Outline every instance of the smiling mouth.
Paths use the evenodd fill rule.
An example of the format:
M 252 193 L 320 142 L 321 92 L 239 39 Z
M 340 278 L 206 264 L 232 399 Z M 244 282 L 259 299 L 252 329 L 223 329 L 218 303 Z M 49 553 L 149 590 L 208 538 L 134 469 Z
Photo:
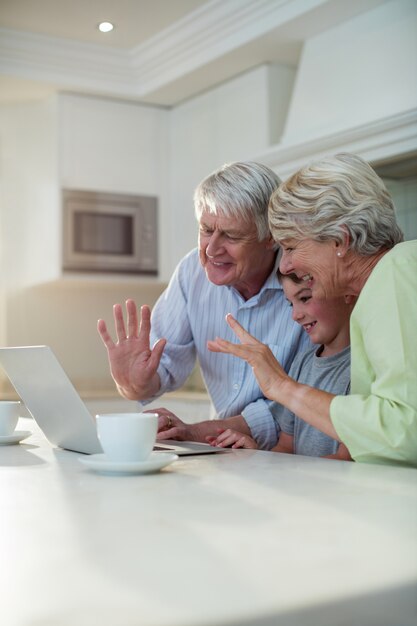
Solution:
M 230 263 L 224 262 L 217 262 L 210 258 L 207 258 L 208 262 L 212 265 L 216 267 L 222 267 L 228 265 L 230 265 Z
M 313 328 L 314 328 L 317 323 L 315 320 L 314 322 L 313 322 L 306 324 L 303 325 L 304 330 L 308 333 L 310 333 Z

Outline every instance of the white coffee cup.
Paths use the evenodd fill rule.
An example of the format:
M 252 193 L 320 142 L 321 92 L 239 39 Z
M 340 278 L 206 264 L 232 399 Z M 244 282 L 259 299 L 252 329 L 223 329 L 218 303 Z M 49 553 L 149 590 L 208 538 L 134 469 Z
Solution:
M 97 432 L 100 443 L 107 458 L 112 461 L 119 462 L 133 462 L 146 460 L 150 455 L 155 444 L 158 426 L 158 415 L 154 413 L 113 413 L 111 414 L 100 414 L 96 415 Z
M 0 401 L 0 437 L 8 436 L 12 435 L 17 425 L 21 409 L 21 401 Z

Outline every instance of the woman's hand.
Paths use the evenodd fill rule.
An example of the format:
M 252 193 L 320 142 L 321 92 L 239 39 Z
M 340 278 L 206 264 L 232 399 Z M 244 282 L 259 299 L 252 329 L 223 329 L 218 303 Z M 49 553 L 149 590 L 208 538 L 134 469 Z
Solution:
M 330 419 L 330 405 L 334 395 L 325 391 L 297 382 L 287 375 L 285 371 L 278 362 L 269 348 L 257 340 L 244 329 L 229 313 L 225 319 L 241 342 L 241 345 L 232 343 L 219 338 L 214 341 L 208 341 L 208 350 L 234 355 L 246 361 L 252 368 L 259 385 L 265 397 L 281 404 L 307 423 L 323 432 L 332 438 L 339 441 L 339 437 Z
M 258 446 L 255 440 L 250 436 L 238 431 L 231 429 L 218 429 L 218 436 L 207 436 L 206 441 L 213 446 L 225 448 L 235 448 L 258 449 Z
M 259 385 L 265 397 L 274 400 L 279 401 L 280 394 L 279 390 L 283 383 L 290 380 L 285 371 L 275 358 L 269 347 L 257 340 L 251 335 L 235 320 L 231 314 L 226 315 L 227 322 L 241 342 L 241 344 L 234 344 L 225 340 L 217 338 L 213 341 L 208 341 L 207 346 L 210 351 L 231 354 L 245 360 L 252 368 Z

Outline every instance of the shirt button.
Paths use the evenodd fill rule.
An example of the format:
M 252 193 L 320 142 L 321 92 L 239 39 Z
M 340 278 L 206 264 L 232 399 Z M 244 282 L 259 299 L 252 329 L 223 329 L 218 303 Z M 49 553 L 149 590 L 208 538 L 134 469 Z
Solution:
M 236 383 L 234 384 L 233 385 L 233 389 L 237 390 L 239 387 L 240 386 Z

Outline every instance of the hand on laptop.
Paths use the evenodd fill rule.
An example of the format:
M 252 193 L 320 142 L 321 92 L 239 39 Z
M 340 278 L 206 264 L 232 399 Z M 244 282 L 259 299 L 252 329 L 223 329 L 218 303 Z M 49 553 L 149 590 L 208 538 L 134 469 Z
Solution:
M 192 441 L 196 439 L 193 432 L 192 425 L 190 425 L 185 423 L 173 413 L 167 409 L 160 407 L 161 408 L 151 409 L 147 412 L 158 413 L 158 429 L 157 440 L 168 440 L 170 439 L 182 441 Z
M 105 321 L 100 319 L 96 327 L 107 350 L 111 374 L 122 396 L 131 400 L 137 400 L 149 398 L 157 392 L 160 386 L 160 381 L 157 370 L 166 342 L 165 338 L 158 340 L 151 350 L 150 343 L 150 308 L 145 305 L 141 307 L 141 317 L 139 325 L 137 308 L 133 300 L 128 299 L 126 303 L 127 317 L 127 333 L 124 319 L 122 305 L 114 304 L 113 311 L 117 340 L 115 344 L 108 331 Z
M 219 427 L 217 436 L 210 436 L 206 437 L 206 442 L 215 447 L 231 448 L 235 448 L 258 449 L 258 446 L 255 440 L 247 434 L 233 429 L 220 429 Z
M 238 430 L 240 436 L 249 435 L 251 431 L 242 415 L 226 418 L 222 420 L 216 419 L 211 419 L 191 424 L 184 422 L 168 409 L 160 408 L 149 409 L 149 412 L 158 413 L 158 429 L 157 440 L 174 440 L 207 443 L 209 438 L 218 439 L 220 433 L 229 432 L 227 433 L 236 432 L 226 428 L 228 427 Z M 249 447 L 258 447 L 254 441 L 254 446 L 246 446 Z

